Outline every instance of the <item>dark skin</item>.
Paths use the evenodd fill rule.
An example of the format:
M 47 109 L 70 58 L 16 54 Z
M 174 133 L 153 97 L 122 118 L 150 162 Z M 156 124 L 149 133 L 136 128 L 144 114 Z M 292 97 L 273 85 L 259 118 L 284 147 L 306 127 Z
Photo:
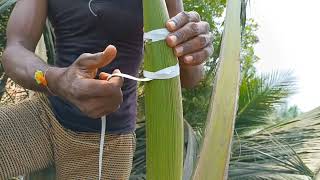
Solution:
M 107 73 L 100 73 L 100 79 L 94 79 L 98 69 L 108 65 L 115 57 L 117 52 L 116 47 L 109 45 L 104 52 L 92 54 L 86 53 L 79 56 L 73 64 L 66 68 L 50 67 L 38 57 L 34 53 L 37 43 L 41 36 L 47 16 L 47 0 L 19 0 L 16 5 L 10 17 L 7 29 L 7 46 L 3 55 L 3 64 L 7 74 L 15 81 L 27 89 L 31 89 L 37 91 L 47 92 L 47 89 L 36 84 L 33 77 L 36 70 L 47 71 L 46 75 L 49 89 L 55 94 L 67 100 L 75 105 L 84 113 L 92 118 L 97 118 L 115 111 L 118 109 L 123 100 L 121 88 L 123 84 L 123 79 L 119 77 L 112 78 L 108 81 L 105 80 L 108 75 Z M 182 0 L 166 0 L 169 13 L 172 18 L 165 25 L 171 33 L 166 39 L 168 46 L 172 47 L 175 54 L 179 59 L 181 70 L 181 82 L 183 87 L 193 87 L 201 80 L 203 68 L 202 64 L 212 53 L 212 37 L 209 33 L 209 28 L 208 23 L 200 21 L 199 15 L 194 12 L 187 13 L 183 11 Z M 118 73 L 121 71 L 115 69 L 113 73 Z

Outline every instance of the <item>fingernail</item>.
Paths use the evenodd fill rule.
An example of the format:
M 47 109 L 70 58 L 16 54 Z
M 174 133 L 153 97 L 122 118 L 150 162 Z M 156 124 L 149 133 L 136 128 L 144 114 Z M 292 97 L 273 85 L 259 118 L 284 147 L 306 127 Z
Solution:
M 193 61 L 193 56 L 186 56 L 185 59 L 185 63 L 189 64 L 190 63 Z
M 170 41 L 175 45 L 177 41 L 177 37 L 173 35 L 172 35 L 170 36 L 169 37 Z
M 168 22 L 168 23 L 170 27 L 172 30 L 176 28 L 176 26 L 175 22 L 171 21 Z
M 184 47 L 180 46 L 176 48 L 175 47 L 176 54 L 177 56 L 181 56 L 183 52 L 183 48 Z

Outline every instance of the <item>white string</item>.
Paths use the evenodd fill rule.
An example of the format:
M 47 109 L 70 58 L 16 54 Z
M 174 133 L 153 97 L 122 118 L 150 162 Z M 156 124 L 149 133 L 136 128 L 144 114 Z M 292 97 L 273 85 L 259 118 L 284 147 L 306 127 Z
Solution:
M 144 33 L 144 41 L 147 42 L 155 42 L 160 41 L 166 39 L 166 38 L 170 32 L 165 28 L 161 28 L 163 29 L 158 29 L 154 30 Z
M 101 130 L 100 145 L 99 156 L 99 180 L 101 180 L 102 174 L 102 167 L 103 159 L 104 143 L 105 139 L 106 125 L 106 116 L 102 116 L 101 119 L 102 123 Z
M 144 82 L 150 81 L 153 79 L 145 78 L 138 78 L 127 74 L 119 73 L 115 73 L 111 75 L 106 79 L 109 80 L 114 77 L 121 77 L 137 81 Z
M 106 79 L 109 80 L 113 77 L 121 77 L 137 81 L 145 82 L 157 79 L 170 79 L 180 75 L 180 70 L 178 62 L 176 65 L 165 68 L 155 72 L 152 72 L 144 70 L 143 73 L 144 78 L 139 78 L 126 74 L 120 73 L 116 73 L 111 75 Z

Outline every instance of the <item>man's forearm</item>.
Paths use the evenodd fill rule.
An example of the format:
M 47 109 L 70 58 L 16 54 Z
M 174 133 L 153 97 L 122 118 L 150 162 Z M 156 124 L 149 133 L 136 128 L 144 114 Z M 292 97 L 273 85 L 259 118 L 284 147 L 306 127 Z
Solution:
M 197 66 L 181 67 L 180 69 L 181 73 L 180 78 L 182 86 L 182 87 L 189 88 L 196 86 L 203 77 L 203 65 L 195 65 Z M 184 10 L 182 0 L 166 0 L 166 3 L 170 18 L 176 15 Z
M 183 11 L 183 4 L 182 0 L 166 0 L 166 3 L 168 11 L 170 17 L 172 17 Z
M 3 55 L 3 59 L 2 62 L 5 70 L 9 77 L 19 84 L 20 85 L 28 89 L 39 91 L 45 91 L 45 88 L 41 87 L 42 86 L 37 85 L 33 77 L 36 70 L 40 70 L 45 71 L 49 66 L 34 54 L 30 51 L 19 45 L 8 45 Z M 20 58 L 23 57 L 23 59 Z
M 40 38 L 46 21 L 47 15 L 47 0 L 19 0 L 16 4 L 10 16 L 7 27 L 7 45 L 3 55 L 2 63 L 5 70 L 9 77 L 22 86 L 28 89 L 39 91 L 47 91 L 46 87 L 39 86 L 34 79 L 34 75 L 37 70 L 46 71 L 49 67 L 46 63 L 34 54 L 34 51 L 38 42 Z M 57 75 L 57 70 L 54 71 Z M 50 78 L 54 76 L 51 74 Z

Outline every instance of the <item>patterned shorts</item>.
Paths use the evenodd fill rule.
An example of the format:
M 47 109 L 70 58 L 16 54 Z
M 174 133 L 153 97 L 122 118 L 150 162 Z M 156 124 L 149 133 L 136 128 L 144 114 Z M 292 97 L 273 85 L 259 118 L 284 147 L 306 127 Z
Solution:
M 28 99 L 18 104 L 0 107 L 0 180 L 40 170 L 51 165 L 55 165 L 57 179 L 98 179 L 98 163 L 100 134 L 96 133 L 77 133 L 64 128 L 60 124 L 55 118 L 51 110 L 48 100 L 44 95 L 40 94 L 30 99 Z M 129 178 L 132 167 L 132 163 L 135 146 L 135 133 L 127 134 L 107 134 L 104 152 L 103 163 L 103 179 L 121 180 Z

